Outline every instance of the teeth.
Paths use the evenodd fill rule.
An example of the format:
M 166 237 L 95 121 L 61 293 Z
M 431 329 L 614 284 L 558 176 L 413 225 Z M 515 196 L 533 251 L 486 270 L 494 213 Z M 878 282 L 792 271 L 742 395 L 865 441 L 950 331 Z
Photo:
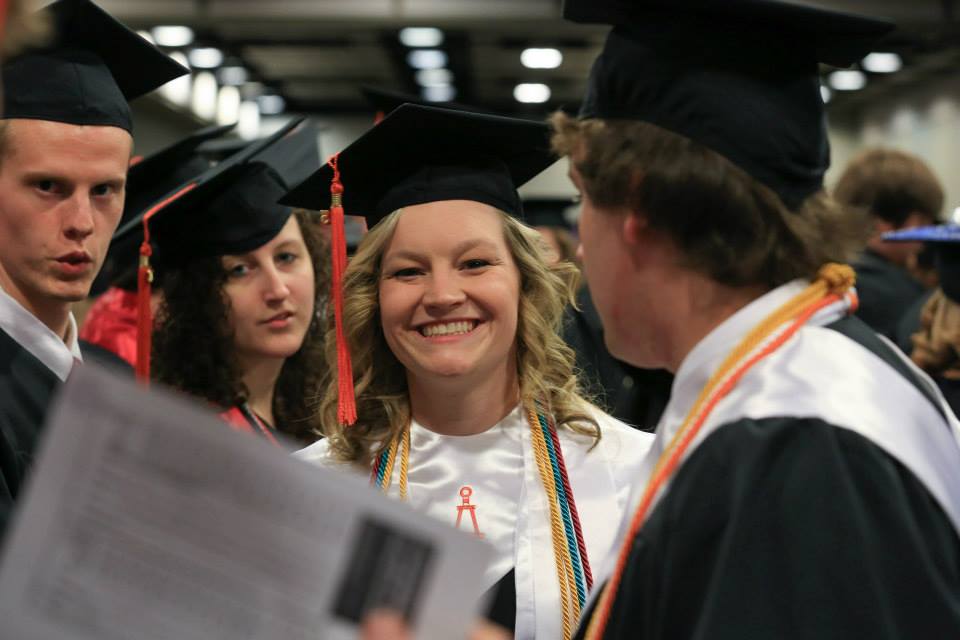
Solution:
M 428 337 L 463 334 L 472 331 L 475 325 L 475 321 L 462 321 L 426 326 L 420 331 L 424 336 Z

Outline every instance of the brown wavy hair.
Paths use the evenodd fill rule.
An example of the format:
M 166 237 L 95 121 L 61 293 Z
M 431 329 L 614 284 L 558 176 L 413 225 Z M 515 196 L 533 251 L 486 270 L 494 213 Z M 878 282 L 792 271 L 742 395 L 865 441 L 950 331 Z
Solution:
M 893 149 L 877 148 L 866 150 L 851 160 L 838 180 L 833 191 L 834 198 L 842 204 L 863 209 L 898 228 L 903 226 L 911 214 L 917 212 L 928 218 L 931 223 L 940 217 L 945 198 L 942 185 L 930 167 L 919 157 L 909 153 Z
M 329 439 L 332 455 L 339 460 L 368 464 L 410 421 L 411 414 L 405 369 L 388 347 L 379 318 L 379 288 L 382 258 L 402 213 L 401 209 L 384 218 L 364 238 L 344 275 L 344 324 L 353 365 L 354 383 L 359 421 L 354 426 L 342 427 L 337 420 L 337 388 L 335 366 L 331 370 L 320 405 L 324 433 Z M 545 247 L 539 233 L 500 211 L 505 239 L 519 271 L 521 281 L 517 333 L 517 368 L 522 402 L 526 407 L 536 400 L 542 402 L 560 426 L 600 439 L 600 430 L 580 389 L 574 370 L 574 353 L 564 342 L 559 333 L 566 305 L 573 303 L 580 272 L 568 261 L 549 266 L 544 259 Z M 330 321 L 326 340 L 327 358 L 336 363 L 335 327 Z
M 789 210 L 777 194 L 719 154 L 687 138 L 648 123 L 629 120 L 575 119 L 559 111 L 551 117 L 554 151 L 570 158 L 582 178 L 586 193 L 597 206 L 607 208 L 625 207 L 643 214 L 652 227 L 666 233 L 682 251 L 686 267 L 704 274 L 723 285 L 737 287 L 759 285 L 771 289 L 796 278 L 813 278 L 824 263 L 852 261 L 868 235 L 869 219 L 840 205 L 822 191 L 808 197 L 795 211 Z
M 227 275 L 219 256 L 195 259 L 179 268 L 167 268 L 161 289 L 163 296 L 153 334 L 152 361 L 152 378 L 157 381 L 226 409 L 245 401 L 248 393 L 242 381 L 242 372 L 234 354 L 233 337 L 228 321 L 228 301 L 224 292 Z M 315 397 L 327 368 L 323 345 L 324 324 L 323 315 L 329 280 L 329 264 L 328 243 L 314 213 L 298 209 L 293 214 L 298 221 L 314 270 L 316 295 L 314 316 L 300 349 L 285 361 L 276 384 L 273 407 L 279 431 L 308 444 L 316 440 L 319 423 L 315 408 L 307 399 Z

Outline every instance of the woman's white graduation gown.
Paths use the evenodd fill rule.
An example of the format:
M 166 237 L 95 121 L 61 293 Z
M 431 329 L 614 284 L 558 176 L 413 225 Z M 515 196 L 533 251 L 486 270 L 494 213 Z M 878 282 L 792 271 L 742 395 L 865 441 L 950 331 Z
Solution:
M 530 429 L 520 406 L 486 432 L 469 436 L 443 436 L 412 422 L 408 477 L 409 500 L 412 506 L 456 527 L 468 532 L 481 535 L 496 548 L 495 558 L 482 579 L 488 589 L 514 568 L 517 597 L 515 637 L 519 640 L 534 638 L 549 640 L 562 637 L 560 595 L 552 541 L 549 506 L 531 444 Z M 638 482 L 639 466 L 652 442 L 653 435 L 636 430 L 595 409 L 602 436 L 595 448 L 593 439 L 562 427 L 558 433 L 590 560 L 598 565 L 609 551 L 625 509 L 631 485 Z M 325 439 L 295 454 L 301 458 L 323 466 L 340 465 L 331 456 Z M 399 463 L 394 466 L 389 495 L 399 497 Z

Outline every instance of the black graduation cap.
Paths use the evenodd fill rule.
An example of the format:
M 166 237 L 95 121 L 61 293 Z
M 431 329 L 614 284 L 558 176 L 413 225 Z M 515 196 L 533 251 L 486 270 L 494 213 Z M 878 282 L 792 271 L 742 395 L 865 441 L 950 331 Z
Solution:
M 549 131 L 545 123 L 504 117 L 409 104 L 403 104 L 337 155 L 337 162 L 343 189 L 343 206 L 345 215 L 364 215 L 370 228 L 386 215 L 401 207 L 444 200 L 463 199 L 486 203 L 521 219 L 523 210 L 516 189 L 556 161 L 549 147 Z M 331 202 L 330 187 L 334 172 L 328 163 L 287 194 L 281 202 L 288 205 L 316 209 L 328 209 Z
M 270 145 L 259 154 L 256 159 L 262 160 L 276 169 L 288 184 L 298 184 L 311 174 L 321 164 L 319 138 L 323 129 L 312 121 L 306 121 L 298 128 L 296 137 L 290 139 L 290 144 Z M 200 146 L 199 153 L 213 161 L 221 161 L 253 143 L 252 141 L 234 138 L 212 139 Z
M 269 165 L 281 175 L 288 188 L 300 183 L 317 170 L 322 163 L 319 139 L 322 128 L 310 120 L 305 120 L 295 130 L 276 143 L 269 145 L 253 157 L 253 160 L 261 161 Z
M 945 295 L 955 302 L 960 303 L 960 225 L 954 222 L 944 224 L 919 227 L 883 233 L 883 240 L 889 242 L 924 242 L 926 247 L 932 247 L 934 252 L 934 264 L 937 270 L 939 279 L 939 285 Z
M 165 195 L 211 168 L 212 162 L 198 152 L 198 147 L 207 141 L 221 137 L 231 130 L 234 125 L 223 125 L 203 128 L 133 164 L 128 171 L 124 208 L 118 230 L 126 230 L 123 234 L 117 232 L 112 240 L 104 263 L 91 288 L 90 296 L 97 296 L 111 286 L 120 286 L 127 289 L 136 288 L 135 278 L 130 277 L 131 272 L 135 271 L 138 252 L 142 237 L 142 233 L 131 233 L 129 229 L 140 230 L 137 225 L 146 211 Z
M 286 191 L 287 186 L 277 171 L 264 162 L 252 160 L 230 167 L 168 207 L 151 224 L 153 240 L 160 246 L 163 265 L 196 257 L 246 253 L 263 245 L 274 237 L 289 219 L 292 209 L 276 203 Z
M 528 198 L 523 200 L 525 222 L 531 226 L 558 227 L 570 230 L 571 226 L 566 214 L 568 209 L 574 205 L 574 201 L 569 198 Z
M 5 63 L 2 68 L 4 91 L 3 117 L 47 120 L 79 125 L 117 126 L 131 132 L 132 122 L 128 102 L 190 71 L 161 51 L 88 0 L 59 0 L 43 9 L 53 27 L 54 39 L 44 47 L 27 51 Z
M 254 141 L 235 137 L 227 137 L 229 138 L 216 139 L 206 142 L 199 147 L 198 151 L 206 157 L 215 162 L 221 161 L 250 145 Z
M 484 110 L 451 101 L 429 101 L 415 95 L 402 92 L 386 90 L 368 85 L 364 85 L 359 88 L 365 99 L 378 114 L 377 122 L 403 104 L 413 104 L 481 113 L 485 113 Z
M 313 164 L 301 169 L 302 172 L 316 170 L 319 164 L 316 130 L 300 120 L 292 122 L 270 136 L 255 142 L 207 171 L 196 179 L 198 185 L 153 213 L 148 221 L 151 239 L 158 247 L 161 266 L 182 263 L 194 257 L 244 253 L 263 245 L 278 234 L 293 210 L 277 203 L 290 187 L 283 173 L 288 167 L 291 157 L 309 163 L 302 152 L 305 146 L 313 146 Z M 118 235 L 137 232 L 135 224 L 118 230 Z
M 779 194 L 787 206 L 795 209 L 806 197 L 821 189 L 823 175 L 830 162 L 817 62 L 847 67 L 870 51 L 872 44 L 894 27 L 890 22 L 772 0 L 565 0 L 564 16 L 575 21 L 615 24 L 592 70 L 579 116 L 589 118 L 642 120 L 679 134 L 716 151 Z

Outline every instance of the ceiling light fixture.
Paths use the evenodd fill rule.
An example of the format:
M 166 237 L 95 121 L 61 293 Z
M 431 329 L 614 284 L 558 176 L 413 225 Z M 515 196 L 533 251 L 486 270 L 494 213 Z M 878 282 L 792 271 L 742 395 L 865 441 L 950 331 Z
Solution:
M 209 72 L 201 72 L 194 75 L 191 102 L 192 110 L 197 116 L 206 120 L 212 120 L 216 119 L 218 98 L 218 86 L 215 78 L 213 74 Z
M 200 47 L 191 50 L 188 55 L 189 64 L 194 68 L 203 69 L 213 69 L 219 67 L 223 62 L 224 57 L 222 52 L 218 49 L 213 47 Z
M 442 44 L 444 40 L 444 33 L 439 29 L 431 27 L 408 27 L 400 30 L 399 35 L 400 42 L 405 46 L 412 48 L 423 48 L 436 47 Z
M 416 74 L 416 82 L 422 87 L 446 86 L 452 84 L 453 80 L 453 73 L 448 69 L 442 68 L 440 69 L 425 69 L 419 70 Z
M 243 66 L 228 66 L 218 69 L 218 79 L 222 85 L 233 86 L 240 86 L 245 84 L 249 78 L 249 73 Z
M 527 48 L 521 52 L 521 62 L 525 67 L 533 69 L 552 69 L 557 68 L 562 64 L 563 56 L 559 50 L 554 48 Z
M 861 63 L 862 68 L 872 73 L 893 73 L 899 71 L 903 65 L 902 60 L 898 54 L 886 52 L 874 52 L 866 56 Z
M 538 83 L 520 83 L 514 89 L 514 97 L 518 102 L 525 103 L 545 103 L 550 99 L 551 93 L 550 89 L 546 84 Z
M 216 119 L 218 125 L 228 125 L 236 123 L 238 121 L 241 102 L 239 89 L 234 86 L 224 86 L 219 89 Z
M 259 109 L 260 115 L 278 115 L 283 113 L 286 107 L 286 102 L 281 96 L 273 94 L 262 95 L 257 98 L 257 102 Z
M 407 60 L 409 66 L 415 69 L 435 69 L 447 66 L 448 60 L 448 56 L 444 51 L 436 49 L 414 49 L 408 53 Z
M 450 85 L 446 85 L 444 86 L 430 86 L 422 88 L 421 95 L 424 100 L 431 102 L 447 102 L 456 98 L 456 89 Z
M 164 26 L 157 26 L 152 29 L 152 33 L 153 39 L 158 46 L 171 47 L 181 47 L 186 46 L 192 43 L 194 39 L 194 32 L 189 27 L 177 25 L 168 25 Z
M 182 107 L 186 107 L 190 105 L 192 88 L 191 77 L 188 75 L 184 75 L 168 82 L 159 89 L 160 94 L 165 98 L 171 102 Z M 170 54 L 170 57 L 185 67 L 188 63 L 186 56 L 182 52 L 176 51 Z
M 251 100 L 242 102 L 239 109 L 239 114 L 237 128 L 237 133 L 242 139 L 249 140 L 257 138 L 260 133 L 260 112 L 257 102 Z
M 862 89 L 867 83 L 866 75 L 862 72 L 857 70 L 839 70 L 829 74 L 828 81 L 831 88 L 838 91 L 854 91 Z

